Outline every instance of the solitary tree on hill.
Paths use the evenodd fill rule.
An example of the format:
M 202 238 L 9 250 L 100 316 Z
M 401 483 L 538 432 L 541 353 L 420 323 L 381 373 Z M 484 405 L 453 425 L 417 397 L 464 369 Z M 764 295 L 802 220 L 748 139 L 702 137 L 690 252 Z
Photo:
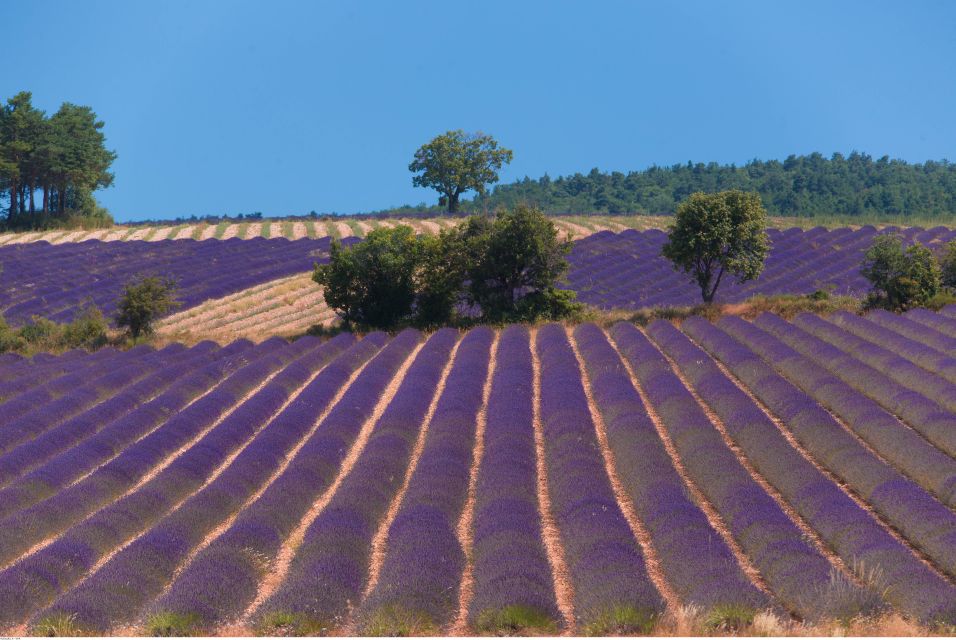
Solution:
M 442 194 L 440 201 L 452 213 L 458 212 L 460 195 L 469 190 L 474 190 L 483 195 L 487 185 L 498 181 L 498 169 L 512 160 L 513 154 L 511 150 L 499 147 L 498 143 L 493 137 L 481 133 L 467 134 L 461 130 L 454 130 L 438 136 L 417 150 L 408 170 L 421 174 L 413 177 L 414 186 L 433 188 Z
M 762 271 L 769 248 L 769 239 L 766 232 L 767 216 L 758 194 L 731 190 L 711 194 L 693 193 L 678 206 L 675 221 L 669 229 L 669 238 L 662 250 L 663 255 L 673 263 L 675 268 L 691 275 L 700 288 L 704 303 L 711 303 L 725 273 L 731 273 L 739 283 L 756 278 Z

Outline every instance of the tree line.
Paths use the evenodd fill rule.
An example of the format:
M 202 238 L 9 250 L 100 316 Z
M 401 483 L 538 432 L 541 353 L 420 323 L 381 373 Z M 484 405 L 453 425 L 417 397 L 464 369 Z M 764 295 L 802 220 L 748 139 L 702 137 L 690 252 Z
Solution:
M 0 109 L 0 206 L 7 201 L 2 226 L 13 229 L 40 228 L 48 226 L 63 226 L 70 218 L 82 217 L 88 225 L 107 224 L 112 222 L 106 210 L 98 206 L 93 196 L 94 190 L 112 185 L 114 176 L 109 169 L 117 154 L 105 147 L 104 125 L 90 107 L 64 102 L 52 116 L 33 106 L 31 92 L 23 91 L 10 98 Z
M 552 213 L 633 213 L 670 214 L 675 212 L 678 204 L 695 192 L 715 192 L 734 189 L 759 194 L 770 215 L 792 216 L 871 215 L 935 217 L 956 213 L 956 165 L 945 160 L 913 164 L 887 157 L 875 159 L 866 154 L 854 152 L 846 156 L 836 152 L 829 159 L 818 153 L 802 156 L 791 155 L 782 162 L 754 160 L 742 166 L 716 164 L 690 163 L 623 173 L 617 171 L 608 173 L 593 169 L 587 175 L 577 174 L 553 179 L 546 175 L 536 180 L 527 177 L 514 183 L 500 185 L 462 204 L 463 210 L 492 210 L 525 202 Z

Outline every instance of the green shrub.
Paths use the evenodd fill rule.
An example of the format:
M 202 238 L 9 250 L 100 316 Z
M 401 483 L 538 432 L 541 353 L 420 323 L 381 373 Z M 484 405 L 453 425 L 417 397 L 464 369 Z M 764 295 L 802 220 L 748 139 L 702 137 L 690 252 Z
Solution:
M 870 282 L 872 287 L 866 301 L 867 308 L 882 308 L 894 311 L 904 311 L 915 306 L 925 306 L 927 302 L 939 293 L 942 285 L 942 274 L 939 263 L 933 253 L 923 245 L 916 243 L 905 250 L 902 247 L 902 239 L 895 235 L 882 235 L 877 238 L 865 254 L 861 272 Z
M 142 336 L 153 334 L 153 323 L 160 317 L 181 305 L 175 300 L 176 283 L 173 279 L 150 276 L 140 278 L 127 284 L 117 306 L 117 314 L 116 321 L 118 326 L 127 328 L 131 337 L 135 340 Z

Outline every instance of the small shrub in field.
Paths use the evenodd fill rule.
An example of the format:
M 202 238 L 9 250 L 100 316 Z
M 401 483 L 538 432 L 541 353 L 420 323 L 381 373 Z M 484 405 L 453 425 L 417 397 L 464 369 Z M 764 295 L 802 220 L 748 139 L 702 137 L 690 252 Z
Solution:
M 150 276 L 128 283 L 117 305 L 117 326 L 128 328 L 130 335 L 134 340 L 153 333 L 153 324 L 158 318 L 179 306 L 175 298 L 176 283 L 172 279 Z

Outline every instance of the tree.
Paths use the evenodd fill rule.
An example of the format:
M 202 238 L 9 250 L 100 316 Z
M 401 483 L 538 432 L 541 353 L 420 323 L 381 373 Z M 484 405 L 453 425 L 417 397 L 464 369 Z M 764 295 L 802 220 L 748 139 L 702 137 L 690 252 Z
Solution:
M 866 302 L 868 308 L 878 307 L 896 311 L 903 311 L 912 307 L 924 305 L 933 297 L 939 293 L 942 282 L 942 275 L 939 263 L 931 250 L 916 242 L 904 251 L 900 236 L 887 234 L 877 237 L 865 255 L 861 271 L 862 275 L 868 279 L 872 286 Z
M 572 246 L 570 238 L 561 239 L 553 222 L 538 209 L 520 204 L 513 209 L 498 213 L 493 220 L 473 215 L 458 231 L 456 256 L 465 266 L 469 301 L 480 308 L 483 319 L 492 322 L 515 322 L 566 317 L 579 309 L 574 292 L 557 288 L 556 284 L 566 273 L 569 267 L 566 257 Z
M 512 160 L 513 154 L 511 150 L 501 148 L 493 137 L 481 133 L 467 134 L 461 130 L 454 130 L 438 136 L 418 149 L 409 167 L 409 171 L 422 173 L 413 177 L 413 186 L 432 188 L 440 193 L 450 213 L 458 212 L 460 195 L 469 190 L 474 190 L 481 194 L 485 194 L 485 185 L 497 182 L 500 168 Z
M 154 332 L 153 324 L 159 317 L 180 306 L 175 297 L 176 283 L 173 279 L 150 276 L 137 279 L 127 284 L 117 306 L 118 311 L 116 321 L 118 326 L 128 328 L 131 337 L 135 340 L 144 335 L 150 335 Z
M 705 303 L 712 303 L 725 272 L 742 282 L 756 278 L 762 271 L 769 248 L 769 240 L 766 231 L 767 216 L 758 194 L 731 190 L 711 194 L 693 193 L 678 206 L 675 222 L 670 226 L 668 240 L 663 247 L 662 254 L 673 263 L 674 267 L 691 275 L 700 288 Z

